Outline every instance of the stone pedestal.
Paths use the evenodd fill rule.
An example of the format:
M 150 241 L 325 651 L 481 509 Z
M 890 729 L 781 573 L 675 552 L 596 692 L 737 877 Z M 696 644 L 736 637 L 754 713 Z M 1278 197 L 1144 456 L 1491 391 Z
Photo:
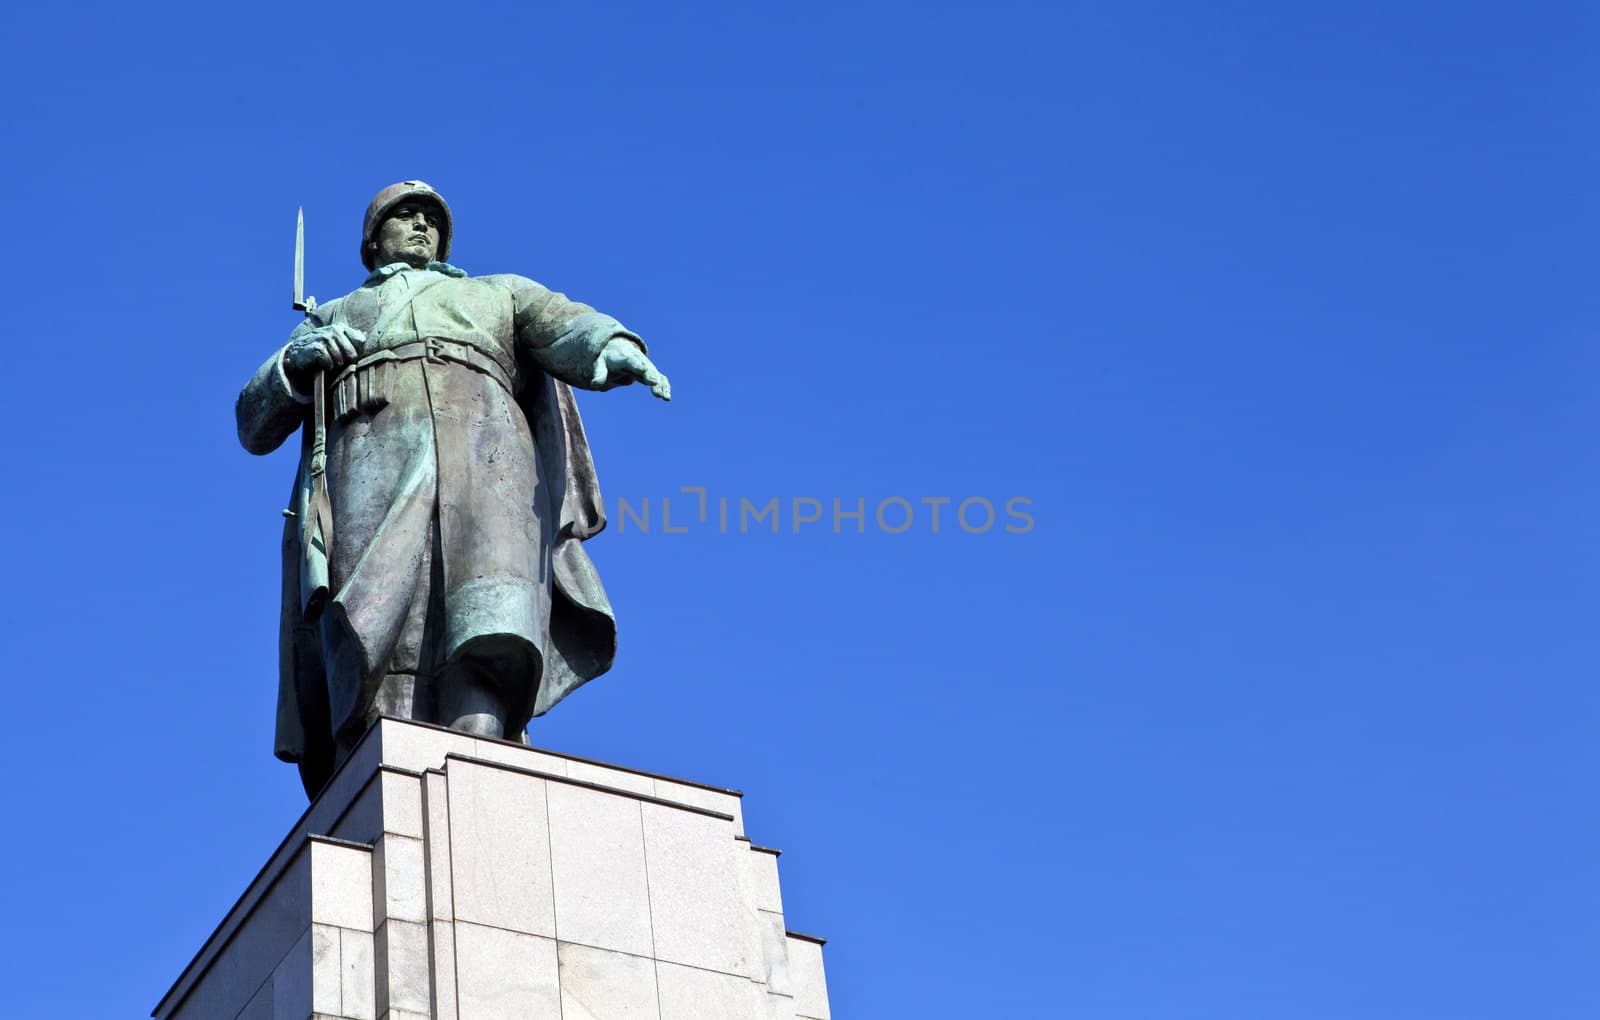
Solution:
M 739 793 L 387 718 L 375 726 L 271 857 L 152 1014 L 160 1020 L 422 1020 L 829 1020 L 819 939 L 785 930 L 775 851 L 755 846 L 743 835 Z

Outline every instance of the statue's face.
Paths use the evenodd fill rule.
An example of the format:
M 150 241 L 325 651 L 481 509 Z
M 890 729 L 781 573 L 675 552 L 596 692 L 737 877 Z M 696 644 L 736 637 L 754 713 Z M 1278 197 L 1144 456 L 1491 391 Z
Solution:
M 419 270 L 435 259 L 440 239 L 440 214 L 430 203 L 408 201 L 397 205 L 380 226 L 375 239 L 377 254 L 375 265 L 384 265 L 394 262 L 406 262 Z

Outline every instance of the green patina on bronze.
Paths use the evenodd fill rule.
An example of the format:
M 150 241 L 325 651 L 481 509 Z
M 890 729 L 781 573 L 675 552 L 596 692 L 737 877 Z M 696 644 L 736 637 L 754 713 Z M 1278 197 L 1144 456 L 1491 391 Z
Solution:
M 386 187 L 369 206 L 361 243 L 362 262 L 373 270 L 359 289 L 309 309 L 305 320 L 246 384 L 235 405 L 240 441 L 250 453 L 268 454 L 298 430 L 303 450 L 284 529 L 277 755 L 298 764 L 309 795 L 315 793 L 378 714 L 390 714 L 500 738 L 523 739 L 528 721 L 610 667 L 617 647 L 614 615 L 584 543 L 606 526 L 594 467 L 571 387 L 601 391 L 640 380 L 666 400 L 671 386 L 650 360 L 643 341 L 613 318 L 518 275 L 471 276 L 446 263 L 452 225 L 450 209 L 428 185 L 414 181 Z M 320 417 L 326 458 L 313 460 Z

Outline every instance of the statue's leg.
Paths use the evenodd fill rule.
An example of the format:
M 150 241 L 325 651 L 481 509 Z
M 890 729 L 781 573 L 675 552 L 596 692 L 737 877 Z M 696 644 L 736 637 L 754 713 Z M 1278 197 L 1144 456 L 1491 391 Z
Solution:
M 477 735 L 504 739 L 507 711 L 497 685 L 485 662 L 472 656 L 466 656 L 442 670 L 436 692 L 439 722 L 453 729 Z
M 425 717 L 418 712 L 422 707 L 422 695 L 425 689 L 417 673 L 409 670 L 387 673 L 378 686 L 369 715 L 369 723 L 381 715 L 404 719 L 418 719 Z
M 430 722 L 436 721 L 432 695 L 432 669 L 435 658 L 436 631 L 442 620 L 440 560 L 437 545 L 437 529 L 435 526 L 422 552 L 409 608 L 386 667 L 385 674 L 375 692 L 369 715 L 375 720 L 378 715 Z
M 410 604 L 400 625 L 392 652 L 381 674 L 362 683 L 359 660 L 352 642 L 332 618 L 325 618 L 323 630 L 325 657 L 330 664 L 329 677 L 330 700 L 348 703 L 356 690 L 364 692 L 352 706 L 335 736 L 335 768 L 346 760 L 369 728 L 382 716 L 436 722 L 432 691 L 433 677 L 430 669 L 434 656 L 434 627 L 441 617 L 439 561 L 436 528 L 422 549 Z

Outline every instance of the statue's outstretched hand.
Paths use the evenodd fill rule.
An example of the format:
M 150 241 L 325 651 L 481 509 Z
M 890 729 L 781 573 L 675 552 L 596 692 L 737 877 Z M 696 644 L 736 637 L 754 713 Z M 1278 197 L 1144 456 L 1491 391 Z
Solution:
M 608 341 L 598 358 L 591 384 L 596 389 L 605 389 L 637 381 L 645 383 L 656 397 L 667 401 L 671 399 L 670 382 L 654 365 L 635 342 L 619 335 Z
M 294 388 L 304 392 L 311 389 L 317 371 L 336 371 L 358 360 L 365 337 L 361 331 L 338 325 L 320 327 L 302 332 L 289 343 L 284 355 L 284 370 Z

